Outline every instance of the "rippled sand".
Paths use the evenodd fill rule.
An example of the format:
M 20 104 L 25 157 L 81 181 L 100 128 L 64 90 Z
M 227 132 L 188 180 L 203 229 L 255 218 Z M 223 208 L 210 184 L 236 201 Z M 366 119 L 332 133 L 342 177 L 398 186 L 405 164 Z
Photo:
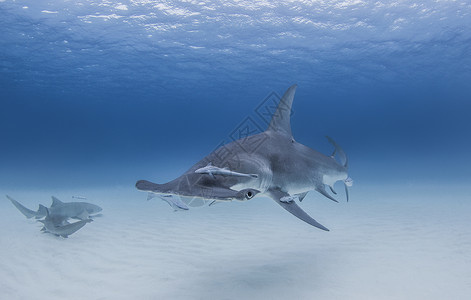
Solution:
M 471 205 L 465 193 L 451 192 L 450 188 L 416 188 L 388 186 L 369 188 L 353 188 L 351 202 L 336 204 L 311 192 L 301 206 L 331 231 L 324 232 L 309 226 L 293 217 L 267 198 L 259 198 L 243 203 L 223 203 L 207 208 L 174 213 L 166 203 L 156 199 L 146 202 L 146 195 L 131 188 L 108 188 L 85 191 L 0 191 L 9 194 L 28 207 L 36 209 L 38 203 L 50 205 L 50 195 L 54 195 L 65 201 L 72 201 L 71 195 L 78 193 L 88 196 L 88 201 L 103 206 L 103 217 L 97 219 L 66 239 L 40 233 L 41 224 L 23 217 L 5 197 L 0 203 L 0 294 L 5 299 L 269 299 L 464 299 L 471 294 L 471 248 L 470 219 Z

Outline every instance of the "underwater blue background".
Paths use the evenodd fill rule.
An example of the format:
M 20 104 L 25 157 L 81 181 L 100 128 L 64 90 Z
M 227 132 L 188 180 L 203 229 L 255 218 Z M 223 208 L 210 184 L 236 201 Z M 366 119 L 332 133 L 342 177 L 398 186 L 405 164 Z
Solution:
M 407 1 L 325 0 L 252 1 L 242 0 L 132 0 L 128 1 L 86 0 L 28 1 L 0 0 L 0 198 L 0 295 L 6 299 L 110 299 L 468 299 L 471 292 L 470 174 L 471 165 L 471 3 L 466 0 Z M 330 136 L 344 149 L 349 159 L 349 174 L 354 181 L 348 204 L 339 183 L 336 204 L 313 190 L 299 206 L 331 231 L 323 232 L 295 218 L 266 197 L 174 212 L 163 200 L 147 198 L 133 186 L 140 178 L 160 183 L 172 180 L 216 148 L 249 131 L 262 131 L 276 100 L 293 84 L 298 84 L 291 123 L 295 140 L 328 155 L 334 150 L 325 137 Z M 82 200 L 102 206 L 104 214 L 67 239 L 41 233 L 42 223 L 24 217 L 6 198 L 6 194 L 30 209 L 51 205 L 51 194 L 66 202 Z
M 292 131 L 298 141 L 327 154 L 332 150 L 323 135 L 330 135 L 345 149 L 350 160 L 350 173 L 359 185 L 387 182 L 433 184 L 443 182 L 464 183 L 470 180 L 471 76 L 471 32 L 469 24 L 471 4 L 466 1 L 243 1 L 0 1 L 0 142 L 0 186 L 5 187 L 60 187 L 114 185 L 134 185 L 135 180 L 145 178 L 160 182 L 170 179 L 210 152 L 222 141 L 273 92 L 281 96 L 291 84 L 298 83 L 298 88 L 293 107 Z

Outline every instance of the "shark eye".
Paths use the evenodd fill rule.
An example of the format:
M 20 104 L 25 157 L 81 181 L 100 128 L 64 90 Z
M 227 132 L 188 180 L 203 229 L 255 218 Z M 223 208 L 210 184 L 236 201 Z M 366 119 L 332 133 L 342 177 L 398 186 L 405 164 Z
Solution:
M 247 199 L 249 199 L 253 198 L 254 194 L 253 192 L 249 190 L 250 191 L 247 191 L 245 196 L 246 196 Z

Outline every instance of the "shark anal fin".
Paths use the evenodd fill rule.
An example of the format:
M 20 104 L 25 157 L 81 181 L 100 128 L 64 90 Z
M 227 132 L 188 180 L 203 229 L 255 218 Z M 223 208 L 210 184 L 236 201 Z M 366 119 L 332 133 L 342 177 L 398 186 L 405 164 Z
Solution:
M 286 210 L 298 218 L 307 223 L 313 226 L 325 231 L 329 231 L 329 229 L 319 223 L 298 206 L 295 201 L 285 202 L 280 199 L 284 198 L 293 197 L 288 194 L 279 190 L 270 190 L 266 192 L 270 195 L 270 197 Z

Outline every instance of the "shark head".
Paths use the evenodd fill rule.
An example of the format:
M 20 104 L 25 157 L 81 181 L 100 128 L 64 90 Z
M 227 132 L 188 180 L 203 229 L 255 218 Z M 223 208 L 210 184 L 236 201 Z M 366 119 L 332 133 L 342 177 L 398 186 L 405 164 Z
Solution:
M 228 201 L 237 200 L 242 201 L 251 199 L 261 192 L 260 191 L 252 188 L 248 188 L 237 190 L 232 189 L 223 185 L 218 186 L 216 178 L 214 182 L 206 180 L 206 174 L 192 173 L 182 175 L 182 176 L 166 184 L 156 184 L 145 180 L 141 180 L 136 183 L 136 188 L 143 191 L 147 191 L 164 197 L 173 196 L 177 196 L 203 199 L 208 200 Z
M 102 208 L 97 205 L 89 203 L 86 203 L 85 209 L 88 213 L 90 215 L 98 213 L 102 211 Z

